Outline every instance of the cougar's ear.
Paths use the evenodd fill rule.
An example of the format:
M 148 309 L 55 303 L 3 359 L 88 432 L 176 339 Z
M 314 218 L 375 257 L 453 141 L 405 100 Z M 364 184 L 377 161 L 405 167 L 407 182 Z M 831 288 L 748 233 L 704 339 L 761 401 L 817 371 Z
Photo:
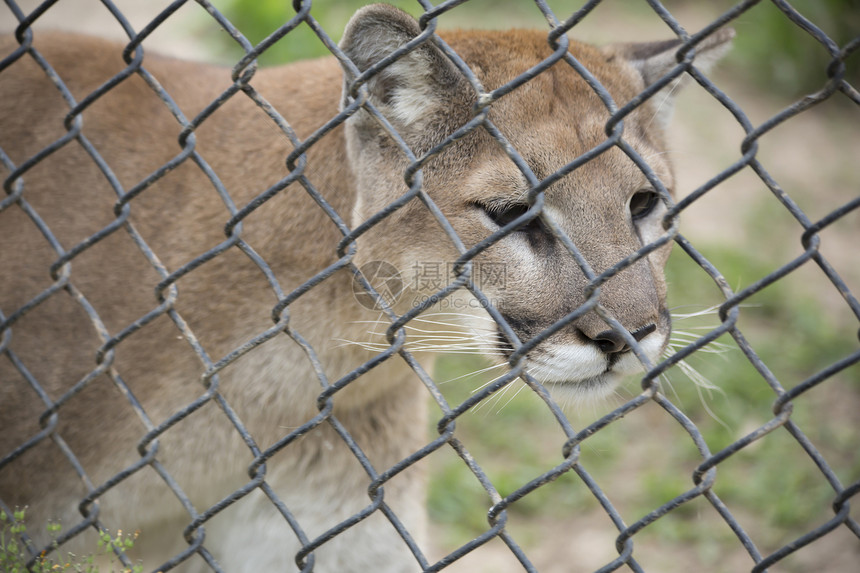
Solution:
M 681 44 L 681 39 L 659 42 L 615 44 L 607 47 L 606 50 L 609 54 L 623 57 L 640 73 L 646 86 L 650 86 L 674 68 L 677 64 L 676 53 Z M 722 28 L 701 41 L 695 48 L 694 67 L 707 74 L 728 51 L 736 32 L 730 28 Z M 656 94 L 652 99 L 658 105 L 657 120 L 664 126 L 669 122 L 674 105 L 674 99 L 679 87 L 688 82 L 691 76 L 684 74 Z
M 402 56 L 370 78 L 366 84 L 369 91 L 369 101 L 399 130 L 420 130 L 437 114 L 445 112 L 464 89 L 464 78 L 439 49 L 428 40 Z M 421 30 L 416 20 L 406 13 L 390 5 L 376 4 L 359 9 L 347 25 L 339 46 L 359 70 L 363 72 L 420 34 Z M 365 112 L 359 111 L 350 121 L 360 129 L 378 129 L 378 123 Z M 345 72 L 342 105 L 347 105 L 354 78 Z

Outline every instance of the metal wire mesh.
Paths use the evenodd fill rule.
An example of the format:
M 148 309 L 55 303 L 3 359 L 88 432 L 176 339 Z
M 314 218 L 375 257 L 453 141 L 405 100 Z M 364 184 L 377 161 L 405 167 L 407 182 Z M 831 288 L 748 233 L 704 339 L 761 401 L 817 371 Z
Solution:
M 196 1 L 246 54 L 220 76 L 227 88 L 192 117 L 148 70 L 143 42 L 187 2 L 175 1 L 141 30 L 134 29 L 113 2 L 102 2 L 128 37 L 122 56 L 126 67 L 91 92 L 75 93 L 39 50 L 38 19 L 58 2 L 45 2 L 29 14 L 8 0 L 6 9 L 18 22 L 14 34 L 19 47 L 0 56 L 0 75 L 26 60 L 40 67 L 62 100 L 63 133 L 48 145 L 14 162 L 17 150 L 0 149 L 6 195 L 0 203 L 0 221 L 24 218 L 53 253 L 44 271 L 50 283 L 0 304 L 0 349 L 7 374 L 0 396 L 25 395 L 43 406 L 27 438 L 1 454 L 0 473 L 20 472 L 20 461 L 38 450 L 48 450 L 57 472 L 74 474 L 86 491 L 79 499 L 80 520 L 66 526 L 57 541 L 60 547 L 87 532 L 125 526 L 102 520 L 100 506 L 106 495 L 133 476 L 157 474 L 163 495 L 173 496 L 185 513 L 184 550 L 145 567 L 165 571 L 203 563 L 214 572 L 223 570 L 205 533 L 230 507 L 254 496 L 264 497 L 300 547 L 292 564 L 282 563 L 279 570 L 314 571 L 316 552 L 370 518 L 382 519 L 412 556 L 413 570 L 439 571 L 493 541 L 504 543 L 517 570 L 538 571 L 534 558 L 508 526 L 510 507 L 566 475 L 587 488 L 616 529 L 615 556 L 597 570 L 646 569 L 637 560 L 637 545 L 651 525 L 700 499 L 708 503 L 699 510 L 720 516 L 749 557 L 749 570 L 763 571 L 840 529 L 860 538 L 860 525 L 850 513 L 849 501 L 860 489 L 857 475 L 846 485 L 792 415 L 794 405 L 860 361 L 857 349 L 794 386 L 786 387 L 759 356 L 738 325 L 740 310 L 755 294 L 800 269 L 816 266 L 839 295 L 841 310 L 860 320 L 860 303 L 820 249 L 822 232 L 860 207 L 858 196 L 817 218 L 810 218 L 758 160 L 758 146 L 775 129 L 824 101 L 839 98 L 847 106 L 860 105 L 860 94 L 846 75 L 846 60 L 860 47 L 860 36 L 841 46 L 784 0 L 771 3 L 826 50 L 831 60 L 820 90 L 791 104 L 765 121 L 751 122 L 745 111 L 692 65 L 696 45 L 761 2 L 740 2 L 692 35 L 656 0 L 646 2 L 680 40 L 676 66 L 665 78 L 629 102 L 619 102 L 568 52 L 566 35 L 602 3 L 590 0 L 572 14 L 554 13 L 544 1 L 533 2 L 549 23 L 550 57 L 498 89 L 485 93 L 467 64 L 435 34 L 436 17 L 456 16 L 460 0 L 435 5 L 419 0 L 423 33 L 371 68 L 360 72 L 331 37 L 340 31 L 324 30 L 315 18 L 313 2 L 295 2 L 295 16 L 255 46 L 210 1 Z M 507 143 L 488 115 L 494 103 L 555 65 L 569 65 L 586 79 L 610 112 L 601 149 L 622 149 L 659 187 L 659 179 L 624 139 L 623 120 L 654 93 L 685 72 L 732 115 L 742 129 L 741 157 L 674 205 L 665 217 L 667 234 L 601 273 L 594 273 L 569 238 L 554 230 L 589 281 L 589 299 L 558 325 L 565 325 L 593 308 L 637 350 L 637 342 L 599 303 L 600 286 L 669 240 L 674 242 L 708 275 L 722 294 L 718 325 L 656 365 L 637 353 L 647 366 L 640 393 L 583 428 L 576 428 L 543 386 L 526 371 L 521 359 L 541 338 L 522 343 L 482 291 L 473 258 L 512 230 L 512 224 L 468 249 L 424 188 L 422 168 L 465 134 L 481 130 L 498 140 L 529 182 L 534 215 L 542 207 L 543 192 L 560 173 L 537 179 L 519 152 Z M 677 229 L 677 216 L 742 170 L 754 171 L 799 226 L 803 253 L 745 288 L 735 291 L 719 271 Z M 823 523 L 804 523 L 801 535 L 763 553 L 737 511 L 716 494 L 720 464 L 778 433 L 787 433 L 807 455 L 831 490 L 832 517 Z M 666 500 L 655 500 L 644 516 L 623 515 L 581 461 L 582 446 L 593 436 L 654 404 L 680 427 L 697 452 L 690 488 Z M 443 51 L 479 94 L 474 116 L 438 146 L 417 154 L 366 97 L 366 84 L 386 67 L 426 41 Z M 513 345 L 508 373 L 458 403 L 450 403 L 438 381 L 426 372 L 408 346 L 406 328 L 432 306 L 465 287 L 480 301 Z M 714 452 L 694 422 L 661 390 L 660 375 L 727 334 L 743 352 L 731 360 L 747 360 L 773 394 L 772 417 Z M 361 107 L 387 127 L 402 156 L 408 188 L 397 201 L 356 226 L 307 175 L 308 151 L 332 143 L 328 136 Z M 460 254 L 433 295 L 400 316 L 389 307 L 355 263 L 356 241 L 408 202 L 423 202 Z M 469 451 L 472 446 L 455 432 L 458 420 L 519 378 L 543 404 L 563 441 L 552 468 L 502 489 Z M 376 466 L 334 408 L 348 389 L 388 360 L 407 362 L 434 403 L 436 435 L 389 466 Z M 385 497 L 385 487 L 396 488 L 400 477 L 439 452 L 454 452 L 489 499 L 485 532 L 436 558 Z M 355 79 L 344 110 L 300 138 L 288 113 L 273 106 L 255 86 L 256 58 L 300 26 L 309 28 Z M 288 337 L 304 352 L 315 374 L 316 410 L 288 428 L 276 428 L 277 440 L 260 441 L 222 390 L 221 374 L 252 359 L 265 362 L 270 341 Z M 387 341 L 371 360 L 333 378 L 314 347 L 291 321 L 291 311 L 308 291 L 322 289 L 336 272 L 354 273 L 361 294 L 382 308 Z M 322 431 L 356 459 L 351 470 L 367 480 L 367 498 L 360 509 L 321 532 L 308 530 L 271 481 L 280 455 Z M 178 127 L 178 152 L 171 147 L 145 177 L 131 181 L 104 158 L 104 151 L 87 137 L 88 111 L 130 77 L 138 77 Z M 252 104 L 287 147 L 286 176 L 240 200 L 219 174 L 222 166 L 210 162 L 197 136 L 211 118 L 239 99 Z M 176 261 L 137 229 L 133 213 L 157 184 L 179 169 L 196 169 L 202 176 L 194 193 L 216 193 L 224 208 L 223 235 L 191 260 Z M 263 279 L 268 286 L 270 326 L 242 334 L 243 343 L 226 349 L 208 341 L 210 335 L 183 312 L 182 282 L 219 260 Z M 326 247 L 329 262 L 300 282 L 285 284 L 269 258 L 247 240 L 244 225 L 298 188 L 329 218 L 341 240 Z M 247 478 L 208 506 L 195 505 L 189 492 L 199 485 L 176 481 L 160 451 L 160 442 L 189 432 L 183 423 L 213 409 L 247 451 L 247 458 L 231 462 L 246 468 Z M 86 237 L 60 237 L 39 213 L 48 199 L 28 197 L 29 175 L 47 167 L 69 147 L 80 148 L 115 196 L 110 216 Z M 100 338 L 94 363 L 59 394 L 51 393 L 37 373 L 41 368 L 16 352 L 16 328 L 62 297 Z M 119 417 L 127 417 L 135 429 L 136 460 L 110 476 L 85 466 L 61 425 L 69 406 L 108 380 L 123 398 Z M 181 394 L 156 416 L 117 358 L 140 331 L 164 326 L 198 360 L 197 391 Z M 148 308 L 131 310 L 137 319 L 109 325 L 76 262 L 119 239 L 132 242 L 151 269 L 156 298 Z M 30 542 L 31 563 L 52 547 Z M 567 173 L 592 159 L 598 150 L 567 165 Z M 47 349 L 45 361 L 64 359 L 61 349 Z M 0 510 L 12 515 L 8 499 L 0 499 Z M 133 565 L 128 555 L 117 553 L 124 566 Z M 2 250 L 17 245 L 2 237 Z

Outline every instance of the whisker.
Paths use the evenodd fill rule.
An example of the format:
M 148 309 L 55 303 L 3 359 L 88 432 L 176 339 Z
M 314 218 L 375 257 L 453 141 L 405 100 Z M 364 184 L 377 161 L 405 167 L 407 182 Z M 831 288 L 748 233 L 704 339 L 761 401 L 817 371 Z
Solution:
M 496 410 L 497 415 L 499 413 L 511 403 L 527 386 L 526 384 L 522 383 L 520 386 L 507 401 Z M 503 390 L 506 390 L 511 387 L 513 383 L 505 387 Z M 501 399 L 501 393 L 498 398 Z
M 676 364 L 681 372 L 690 380 L 692 381 L 698 395 L 703 408 L 708 415 L 727 430 L 731 432 L 732 428 L 711 409 L 706 400 L 713 399 L 713 393 L 718 392 L 724 395 L 725 393 L 721 388 L 709 380 L 685 360 L 680 360 Z M 669 386 L 678 401 L 681 401 L 679 396 L 666 373 L 663 373 L 660 378 Z M 709 344 L 698 351 L 708 352 L 720 354 L 724 353 L 725 349 L 708 349 Z M 672 344 L 670 342 L 664 355 L 667 356 L 671 355 Z M 707 392 L 707 397 L 703 393 Z
M 487 372 L 497 368 L 503 367 L 507 365 L 506 363 L 499 363 L 480 369 L 473 371 L 471 371 L 447 380 L 438 382 L 440 384 L 445 384 L 466 378 L 479 375 Z
M 338 342 L 341 344 L 336 345 L 335 348 L 340 348 L 352 345 L 353 346 L 358 346 L 364 349 L 374 351 L 379 351 L 389 347 L 391 345 L 384 345 L 381 343 L 376 343 L 356 341 L 341 339 L 332 339 L 336 342 Z
M 435 317 L 446 316 L 461 319 L 468 319 L 466 320 L 478 319 L 486 321 L 495 325 L 495 321 L 490 317 L 477 314 L 475 315 L 469 314 L 447 313 L 440 312 L 426 315 L 421 315 L 411 320 L 414 322 L 424 322 L 434 324 L 440 324 L 452 326 L 467 327 L 465 324 L 456 322 L 449 322 L 432 320 L 428 317 Z M 474 325 L 467 325 L 470 328 Z
M 672 331 L 669 342 L 667 344 L 667 349 L 676 352 L 687 346 L 694 344 L 701 338 L 696 331 L 710 331 L 717 327 L 713 325 L 701 325 L 692 324 L 684 325 L 683 329 L 676 329 Z M 689 308 L 695 305 L 688 305 L 681 307 L 671 309 L 673 321 L 677 322 L 714 316 L 718 315 L 719 305 L 715 305 L 685 313 L 677 312 L 678 308 Z M 714 340 L 696 351 L 709 354 L 723 354 L 736 348 L 734 346 Z M 684 368 L 679 361 L 679 367 Z
M 688 337 L 675 337 L 674 335 L 669 339 L 668 345 L 677 348 L 687 346 L 700 340 L 701 338 L 697 336 L 691 335 Z M 722 353 L 734 349 L 735 347 L 728 344 L 715 341 L 711 341 L 700 349 L 701 351 Z
M 505 373 L 502 374 L 491 379 L 477 387 L 473 389 L 472 389 L 470 393 L 473 394 L 479 391 L 489 385 L 495 382 L 507 374 Z
M 425 342 L 444 341 L 442 342 L 451 341 L 467 341 L 486 342 L 486 340 L 480 337 L 474 336 L 467 336 L 457 333 L 436 333 L 427 333 L 427 336 L 415 335 L 416 336 L 406 335 L 409 340 Z M 381 335 L 383 333 L 376 333 Z
M 453 330 L 445 331 L 429 329 L 422 329 L 408 325 L 401 327 L 410 332 L 433 334 L 450 334 L 460 336 L 468 334 L 474 336 L 478 336 L 479 334 L 472 331 L 455 331 Z M 369 330 L 366 332 L 383 337 L 386 333 L 387 329 L 384 331 Z
M 681 305 L 670 309 L 672 318 L 681 320 L 713 314 L 718 314 L 719 305 L 714 305 L 703 308 L 699 308 L 698 305 Z M 677 313 L 676 310 L 682 308 L 698 308 L 700 309 L 689 313 Z
M 502 356 L 502 353 L 495 352 L 496 348 L 487 348 L 463 346 L 464 347 L 438 346 L 429 346 L 407 346 L 405 350 L 414 351 L 425 351 L 442 352 L 454 354 L 478 354 L 479 352 L 483 354 L 491 354 L 497 356 Z
M 423 351 L 441 352 L 453 354 L 468 354 L 472 355 L 479 354 L 498 356 L 503 356 L 496 346 L 490 345 L 470 345 L 465 342 L 459 344 L 455 343 L 449 344 L 423 344 L 419 341 L 410 341 L 405 345 L 405 349 L 411 352 L 425 352 Z M 355 341 L 343 339 L 333 339 L 339 343 L 338 348 L 351 345 L 360 347 L 366 350 L 373 351 L 383 351 L 391 347 L 391 344 L 380 342 L 369 342 Z
M 676 400 L 679 404 L 681 401 L 680 395 L 677 392 L 668 375 L 664 371 L 659 377 L 662 382 L 670 389 Z
M 692 308 L 698 305 L 682 305 L 676 307 L 670 308 L 671 316 L 673 320 L 684 320 L 712 315 L 718 316 L 720 305 L 715 305 L 689 313 L 677 313 L 676 310 L 682 308 Z M 735 305 L 739 308 L 753 308 L 760 307 L 760 304 L 750 303 L 744 303 L 746 304 Z
M 659 116 L 660 112 L 665 105 L 670 101 L 674 92 L 678 89 L 682 82 L 682 78 L 680 77 L 674 80 L 670 88 L 660 102 L 658 102 L 657 111 L 653 114 L 645 128 L 647 131 L 650 127 L 654 120 Z
M 677 363 L 682 371 L 693 381 L 700 399 L 701 404 L 710 417 L 716 421 L 728 431 L 731 432 L 732 428 L 713 411 L 708 404 L 706 398 L 703 393 L 703 389 L 708 392 L 708 398 L 713 399 L 712 392 L 716 391 L 722 394 L 725 394 L 723 390 L 709 381 L 690 365 L 684 361 Z
M 692 380 L 697 387 L 706 389 L 709 393 L 709 397 L 712 398 L 712 392 L 715 391 L 723 393 L 722 389 L 711 382 L 686 361 L 683 360 L 678 362 L 678 366 L 685 375 Z
M 496 392 L 491 396 L 475 405 L 471 410 L 476 413 L 485 407 L 490 408 L 498 403 L 508 392 L 517 381 L 512 379 L 510 382 Z M 526 384 L 522 384 L 520 388 L 511 399 L 513 399 Z M 502 377 L 500 376 L 495 379 L 489 382 L 492 382 Z M 505 405 L 510 402 L 509 398 Z M 492 413 L 488 411 L 487 414 Z

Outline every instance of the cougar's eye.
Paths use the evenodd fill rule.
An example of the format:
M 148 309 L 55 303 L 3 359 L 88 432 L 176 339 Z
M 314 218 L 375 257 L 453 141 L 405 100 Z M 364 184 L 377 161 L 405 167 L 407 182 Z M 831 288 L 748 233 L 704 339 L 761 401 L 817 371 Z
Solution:
M 641 219 L 649 215 L 656 208 L 660 201 L 658 193 L 652 190 L 640 190 L 632 195 L 630 202 L 629 209 L 633 220 Z
M 492 204 L 479 204 L 477 205 L 498 227 L 503 227 L 520 217 L 528 211 L 529 206 L 525 204 L 502 205 Z M 538 216 L 530 221 L 523 224 L 514 230 L 517 232 L 530 232 L 542 230 L 542 225 Z
M 482 207 L 485 212 L 496 225 L 502 227 L 512 222 L 524 214 L 528 209 L 528 205 L 511 205 L 502 207 L 495 205 L 483 205 Z

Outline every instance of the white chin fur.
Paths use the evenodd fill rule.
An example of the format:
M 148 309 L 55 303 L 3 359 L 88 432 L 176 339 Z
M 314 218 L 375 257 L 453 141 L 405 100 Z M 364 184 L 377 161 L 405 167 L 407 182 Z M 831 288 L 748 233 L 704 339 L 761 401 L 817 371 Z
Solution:
M 554 397 L 564 402 L 568 401 L 579 402 L 598 401 L 612 394 L 614 390 L 626 376 L 644 372 L 643 366 L 632 352 L 625 354 L 607 371 L 608 362 L 606 356 L 594 347 L 582 345 L 565 345 L 565 346 L 547 349 L 540 360 L 530 361 L 527 369 L 530 374 L 546 385 Z M 661 336 L 656 334 L 645 338 L 640 344 L 643 351 L 653 362 L 659 355 L 663 346 Z
M 584 380 L 559 382 L 555 383 L 551 382 L 547 383 L 547 388 L 555 400 L 562 405 L 572 404 L 576 405 L 587 404 L 594 402 L 600 402 L 613 394 L 614 390 L 626 376 L 612 371 L 597 377 Z

